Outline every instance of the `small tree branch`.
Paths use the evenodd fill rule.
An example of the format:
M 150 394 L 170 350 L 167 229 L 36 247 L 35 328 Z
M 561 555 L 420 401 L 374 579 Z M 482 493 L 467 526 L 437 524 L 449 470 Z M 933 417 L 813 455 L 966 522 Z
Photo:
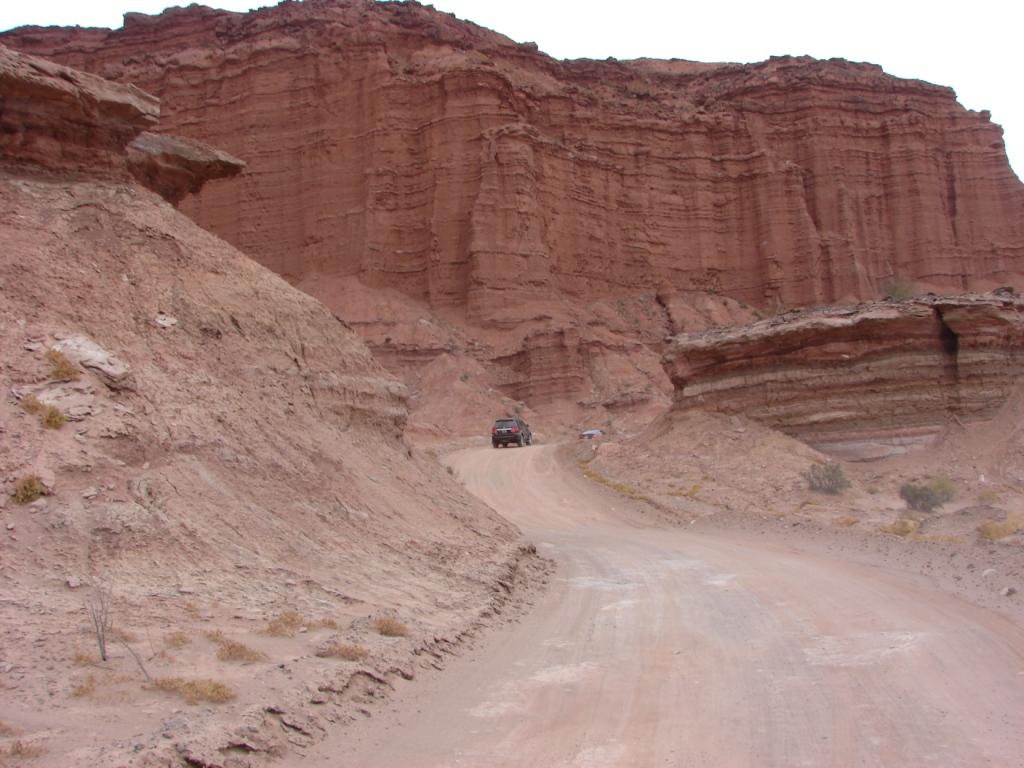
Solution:
M 151 678 L 138 654 L 128 644 L 128 643 L 119 637 L 115 637 L 115 640 L 125 647 L 136 661 L 147 682 L 151 682 Z

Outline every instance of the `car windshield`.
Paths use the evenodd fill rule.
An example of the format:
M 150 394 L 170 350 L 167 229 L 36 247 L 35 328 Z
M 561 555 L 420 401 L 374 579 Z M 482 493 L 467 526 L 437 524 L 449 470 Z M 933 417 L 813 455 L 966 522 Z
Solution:
M 516 425 L 514 420 L 499 420 L 495 422 L 495 426 L 499 428 L 508 428 Z

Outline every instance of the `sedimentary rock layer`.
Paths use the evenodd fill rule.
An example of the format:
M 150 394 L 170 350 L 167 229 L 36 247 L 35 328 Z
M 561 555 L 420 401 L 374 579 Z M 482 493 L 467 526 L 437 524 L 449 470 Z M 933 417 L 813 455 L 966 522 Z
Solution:
M 827 309 L 788 314 L 746 326 L 677 336 L 663 359 L 675 389 L 674 409 L 700 409 L 743 414 L 820 447 L 854 456 L 867 457 L 926 440 L 953 420 L 963 423 L 989 419 L 1009 396 L 1024 368 L 1024 301 L 1015 295 L 990 295 L 871 303 L 851 309 Z
M 124 147 L 141 129 L 156 124 L 159 114 L 159 104 L 157 99 L 132 86 L 108 82 L 98 77 L 31 56 L 27 56 L 0 45 L 0 160 L 7 164 L 22 164 L 54 170 L 71 171 L 87 168 L 92 174 L 125 168 Z
M 148 89 L 163 99 L 162 129 L 204 139 L 249 161 L 244 176 L 210 186 L 183 209 L 200 223 L 295 282 L 312 273 L 355 275 L 372 286 L 388 286 L 482 324 L 514 322 L 519 301 L 680 289 L 714 290 L 757 305 L 826 303 L 841 298 L 872 298 L 896 274 L 957 291 L 991 280 L 1011 283 L 1024 266 L 1024 189 L 1007 164 L 1000 130 L 987 115 L 960 108 L 951 89 L 889 76 L 874 65 L 784 57 L 753 65 L 703 64 L 681 61 L 555 61 L 535 49 L 414 3 L 308 0 L 242 15 L 193 6 L 152 17 L 128 13 L 123 29 L 20 29 L 4 36 L 8 44 Z

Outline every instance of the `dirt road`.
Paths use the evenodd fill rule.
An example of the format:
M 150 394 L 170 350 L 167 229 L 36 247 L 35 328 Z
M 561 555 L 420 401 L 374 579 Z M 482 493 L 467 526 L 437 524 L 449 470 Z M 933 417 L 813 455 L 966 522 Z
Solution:
M 855 766 L 1024 766 L 1024 628 L 995 613 L 932 589 L 925 580 L 737 535 L 709 535 L 645 524 L 623 508 L 622 500 L 559 466 L 552 446 L 523 449 L 468 450 L 449 459 L 470 490 L 519 525 L 559 567 L 554 583 L 523 621 L 490 637 L 479 650 L 428 682 L 411 684 L 394 711 L 369 721 L 361 732 L 329 738 L 304 765 L 410 768 L 471 767 L 586 768 L 636 766 L 736 767 Z

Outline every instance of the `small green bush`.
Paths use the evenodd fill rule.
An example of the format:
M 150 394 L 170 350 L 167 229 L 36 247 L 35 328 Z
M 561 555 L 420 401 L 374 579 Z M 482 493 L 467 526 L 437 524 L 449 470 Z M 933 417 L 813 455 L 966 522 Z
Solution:
M 802 474 L 811 490 L 824 493 L 837 494 L 849 486 L 849 482 L 845 477 L 841 466 L 833 462 L 827 462 L 823 464 L 815 464 Z
M 951 480 L 944 478 L 937 478 L 925 484 L 905 483 L 900 487 L 900 496 L 907 504 L 910 509 L 929 512 L 951 500 L 954 496 L 955 487 Z
M 900 275 L 895 275 L 884 287 L 884 297 L 901 302 L 914 296 L 916 292 L 915 288 L 912 282 L 905 277 Z

